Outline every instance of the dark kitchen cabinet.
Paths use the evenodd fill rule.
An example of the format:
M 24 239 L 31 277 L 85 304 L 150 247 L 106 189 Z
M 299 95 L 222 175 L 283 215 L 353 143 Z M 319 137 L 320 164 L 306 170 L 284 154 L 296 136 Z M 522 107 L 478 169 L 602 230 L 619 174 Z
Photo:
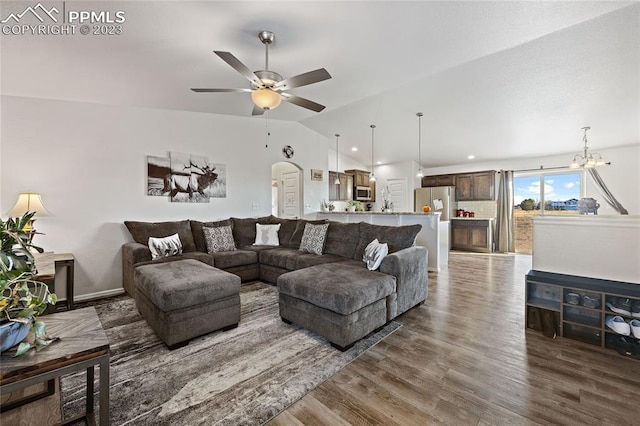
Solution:
M 329 177 L 329 201 L 343 201 L 352 200 L 353 194 L 353 175 L 344 173 L 341 173 L 333 171 L 329 171 L 328 175 Z M 336 176 L 340 180 L 340 185 L 335 184 Z
M 354 185 L 357 186 L 369 186 L 370 172 L 361 170 L 351 169 L 349 170 L 345 170 L 345 173 L 350 174 L 354 176 Z
M 492 252 L 492 221 L 488 219 L 460 219 L 452 218 L 451 223 L 451 249 L 480 252 Z
M 361 200 L 367 202 L 375 202 L 375 182 L 370 182 L 370 172 L 362 170 L 351 169 L 349 170 L 345 170 L 345 173 L 348 174 L 353 175 L 354 186 L 369 187 L 371 191 L 371 198 L 368 200 Z
M 487 171 L 483 172 L 460 174 L 456 175 L 456 201 L 474 201 L 495 200 L 495 171 Z
M 421 186 L 424 187 L 451 186 L 456 186 L 456 175 L 452 174 L 447 174 L 445 175 L 438 175 L 424 176 L 421 181 Z

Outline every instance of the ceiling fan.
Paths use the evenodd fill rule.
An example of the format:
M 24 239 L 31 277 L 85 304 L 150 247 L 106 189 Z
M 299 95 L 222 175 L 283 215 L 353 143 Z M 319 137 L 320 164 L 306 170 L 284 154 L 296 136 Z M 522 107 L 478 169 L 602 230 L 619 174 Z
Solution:
M 275 38 L 274 33 L 266 30 L 258 33 L 258 37 L 265 46 L 265 69 L 253 72 L 229 52 L 221 51 L 214 51 L 219 57 L 242 75 L 250 81 L 250 88 L 246 89 L 191 88 L 193 92 L 204 93 L 239 92 L 250 93 L 255 104 L 251 115 L 262 115 L 264 111 L 276 108 L 283 99 L 291 103 L 316 112 L 322 111 L 325 106 L 304 98 L 284 92 L 286 90 L 311 84 L 330 79 L 331 75 L 323 68 L 301 74 L 285 79 L 279 74 L 268 69 L 269 52 L 268 48 Z

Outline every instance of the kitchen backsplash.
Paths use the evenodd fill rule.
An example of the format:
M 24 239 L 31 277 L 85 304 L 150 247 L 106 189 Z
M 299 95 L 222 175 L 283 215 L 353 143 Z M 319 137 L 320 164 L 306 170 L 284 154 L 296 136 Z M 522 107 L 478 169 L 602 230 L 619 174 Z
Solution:
M 497 201 L 457 201 L 457 206 L 453 206 L 454 214 L 456 209 L 463 209 L 467 211 L 474 212 L 476 218 L 495 218 L 497 214 Z

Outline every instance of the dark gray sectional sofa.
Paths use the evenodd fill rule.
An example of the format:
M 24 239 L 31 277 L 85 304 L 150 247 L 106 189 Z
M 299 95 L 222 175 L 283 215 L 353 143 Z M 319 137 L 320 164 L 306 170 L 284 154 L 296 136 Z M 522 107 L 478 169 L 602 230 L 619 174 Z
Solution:
M 296 323 L 326 338 L 335 346 L 342 350 L 409 309 L 425 301 L 427 296 L 427 252 L 425 247 L 414 246 L 415 238 L 420 229 L 420 225 L 398 227 L 373 225 L 365 223 L 346 223 L 330 222 L 322 255 L 307 253 L 299 250 L 306 223 L 328 223 L 324 220 L 316 221 L 282 219 L 272 216 L 257 218 L 234 218 L 213 222 L 202 222 L 190 220 L 157 223 L 125 221 L 134 241 L 122 246 L 123 274 L 123 287 L 130 295 L 135 296 L 134 271 L 138 266 L 187 259 L 194 259 L 236 275 L 244 282 L 258 279 L 278 285 L 280 312 L 283 321 Z M 236 250 L 208 254 L 202 228 L 206 227 L 231 226 Z M 178 233 L 184 250 L 181 255 L 153 260 L 147 244 L 149 237 L 164 237 Z M 374 238 L 389 245 L 389 253 L 383 260 L 378 270 L 370 271 L 362 260 L 365 249 Z M 281 224 L 278 233 L 280 246 L 265 246 L 253 245 L 256 237 L 256 224 Z

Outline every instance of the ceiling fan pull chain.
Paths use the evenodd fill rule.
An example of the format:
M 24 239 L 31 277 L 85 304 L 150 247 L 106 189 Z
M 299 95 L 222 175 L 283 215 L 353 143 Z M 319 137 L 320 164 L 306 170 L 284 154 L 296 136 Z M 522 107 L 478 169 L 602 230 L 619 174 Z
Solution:
M 266 110 L 265 113 L 265 128 L 266 132 L 265 139 L 265 148 L 268 148 L 268 141 L 270 136 L 269 117 L 269 110 Z

